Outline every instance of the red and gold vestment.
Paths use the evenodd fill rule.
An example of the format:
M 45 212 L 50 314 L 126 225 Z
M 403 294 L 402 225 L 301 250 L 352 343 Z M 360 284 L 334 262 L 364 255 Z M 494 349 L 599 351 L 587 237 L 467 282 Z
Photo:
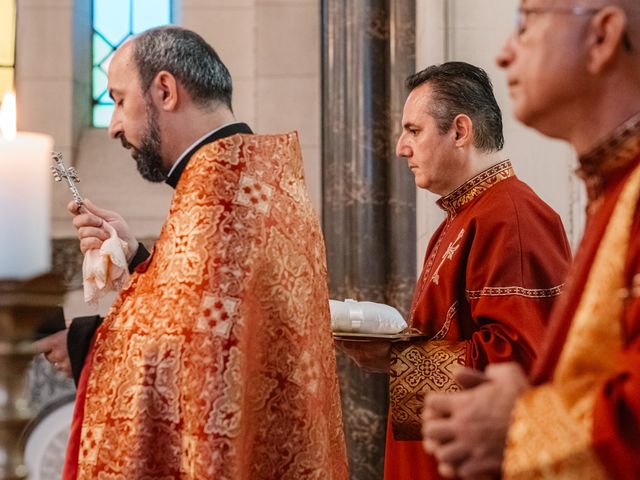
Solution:
M 585 180 L 588 194 L 587 223 L 566 290 L 553 313 L 547 342 L 533 371 L 533 382 L 537 385 L 518 400 L 510 425 L 503 469 L 505 479 L 601 479 L 632 480 L 640 478 L 640 208 L 640 113 L 623 124 L 593 151 L 580 159 L 579 175 Z
M 264 136 L 234 135 L 206 144 L 193 155 L 181 176 L 168 215 L 150 260 L 132 276 L 97 332 L 81 377 L 65 478 L 92 479 L 270 479 L 348 479 L 332 336 L 330 326 L 324 245 L 320 227 L 304 186 L 300 149 L 296 134 Z
M 419 433 L 419 417 L 425 392 L 458 389 L 451 373 L 457 364 L 482 369 L 489 363 L 516 361 L 529 371 L 541 345 L 551 308 L 563 288 L 571 254 L 560 217 L 525 184 L 516 178 L 510 162 L 505 160 L 469 180 L 437 202 L 447 213 L 447 217 L 434 234 L 427 249 L 423 270 L 416 286 L 410 318 L 411 325 L 426 334 L 430 340 L 419 347 L 397 353 L 392 360 L 391 415 L 397 419 L 413 418 L 416 425 L 413 431 Z M 421 441 L 395 440 L 391 427 L 387 433 L 385 464 L 385 480 L 438 479 L 437 466 L 433 457 L 424 452 Z M 397 392 L 409 393 L 407 403 L 395 402 Z

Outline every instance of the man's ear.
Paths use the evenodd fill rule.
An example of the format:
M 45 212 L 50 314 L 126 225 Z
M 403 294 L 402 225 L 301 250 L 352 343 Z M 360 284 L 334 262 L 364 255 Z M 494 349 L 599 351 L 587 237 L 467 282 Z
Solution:
M 627 24 L 626 14 L 620 7 L 614 6 L 607 6 L 602 8 L 599 12 L 595 14 L 592 20 L 588 39 L 589 45 L 589 60 L 587 65 L 589 73 L 596 74 L 600 72 L 616 57 L 616 53 L 624 48 L 624 37 Z
M 176 109 L 178 103 L 179 91 L 176 79 L 171 73 L 163 70 L 159 72 L 153 80 L 150 86 L 150 94 L 155 104 L 161 109 L 165 111 L 172 111 Z
M 452 131 L 454 135 L 455 147 L 462 147 L 473 143 L 473 125 L 470 117 L 465 114 L 458 114 L 454 119 L 452 123 Z

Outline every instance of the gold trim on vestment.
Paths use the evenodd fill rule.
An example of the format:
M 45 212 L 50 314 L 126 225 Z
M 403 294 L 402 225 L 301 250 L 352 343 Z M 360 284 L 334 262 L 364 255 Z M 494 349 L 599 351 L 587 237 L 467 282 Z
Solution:
M 588 153 L 579 158 L 580 166 L 575 172 L 583 180 L 586 187 L 590 209 L 597 207 L 598 201 L 603 191 L 607 180 L 617 171 L 624 169 L 640 154 L 640 112 L 634 115 L 618 127 L 604 140 Z
M 533 389 L 517 402 L 509 432 L 503 467 L 505 480 L 554 478 L 581 479 L 599 479 L 607 476 L 592 448 L 593 411 L 598 390 L 619 368 L 615 362 L 615 353 L 622 350 L 621 319 L 624 299 L 617 293 L 624 287 L 624 267 L 630 240 L 630 233 L 640 194 L 640 166 L 633 171 L 621 193 L 599 246 L 551 383 Z
M 484 296 L 510 296 L 512 295 L 530 298 L 550 298 L 558 295 L 563 291 L 564 283 L 556 286 L 544 289 L 530 289 L 518 286 L 494 287 L 485 287 L 479 290 L 465 290 L 466 296 L 468 300 L 473 300 L 478 299 Z
M 464 183 L 447 195 L 441 198 L 435 203 L 450 214 L 454 214 L 467 204 L 481 195 L 494 185 L 515 175 L 511 162 L 508 159 L 485 170 Z
M 392 427 L 395 440 L 421 440 L 421 415 L 425 397 L 430 391 L 443 392 L 456 391 L 461 388 L 454 379 L 454 373 L 458 367 L 464 365 L 467 347 L 467 342 L 434 341 L 399 342 L 392 343 L 390 370 L 390 403 L 392 418 Z

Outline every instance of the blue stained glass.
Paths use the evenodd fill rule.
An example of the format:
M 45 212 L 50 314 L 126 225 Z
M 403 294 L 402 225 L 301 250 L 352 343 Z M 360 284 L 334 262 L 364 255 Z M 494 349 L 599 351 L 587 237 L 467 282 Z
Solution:
M 156 26 L 171 23 L 171 9 L 170 0 L 135 0 L 133 7 L 133 32 L 137 33 Z
M 109 97 L 109 93 L 106 89 L 97 99 L 96 103 L 99 105 L 114 105 L 114 103 L 110 96 Z
M 93 112 L 93 123 L 94 127 L 101 128 L 105 128 L 109 126 L 110 121 L 113 109 L 113 105 L 104 106 L 102 105 L 95 105 Z
M 94 24 L 94 29 L 101 33 L 113 46 L 117 46 L 130 34 L 131 0 L 94 0 L 94 8 L 93 12 Z
M 110 54 L 113 50 L 112 46 L 105 42 L 103 38 L 99 34 L 93 33 L 93 61 L 94 65 L 99 63 Z
M 93 68 L 93 77 L 92 94 L 94 99 L 98 98 L 106 91 L 107 87 L 107 77 L 103 71 L 98 68 Z
M 107 86 L 107 77 L 108 65 L 115 49 L 129 36 L 153 27 L 171 23 L 172 0 L 93 0 L 93 78 L 92 93 L 94 109 L 93 114 L 93 122 L 95 127 L 104 127 L 108 126 L 113 108 L 113 103 L 108 95 Z

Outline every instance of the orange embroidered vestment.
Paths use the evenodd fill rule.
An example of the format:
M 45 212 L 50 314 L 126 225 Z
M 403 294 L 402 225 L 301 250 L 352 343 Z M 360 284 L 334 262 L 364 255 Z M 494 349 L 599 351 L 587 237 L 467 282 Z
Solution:
M 517 402 L 509 430 L 502 475 L 506 479 L 601 479 L 632 480 L 640 477 L 640 113 L 618 127 L 606 141 L 580 160 L 579 174 L 585 180 L 588 194 L 587 223 L 566 290 L 552 315 L 547 343 L 533 371 L 534 387 Z
M 304 185 L 301 156 L 296 134 L 269 136 L 233 135 L 204 146 L 193 155 L 180 178 L 167 220 L 144 272 L 135 273 L 116 301 L 98 331 L 80 380 L 76 416 L 82 420 L 81 435 L 70 442 L 78 442 L 77 479 L 296 479 L 346 479 L 348 475 L 328 306 L 325 254 L 321 230 Z
M 447 217 L 434 234 L 428 247 L 423 270 L 416 286 L 410 320 L 412 325 L 431 337 L 427 345 L 427 365 L 404 365 L 405 370 L 414 368 L 426 372 L 426 383 L 419 389 L 444 390 L 457 387 L 451 376 L 452 365 L 461 364 L 482 369 L 489 363 L 517 360 L 528 371 L 536 357 L 552 305 L 561 291 L 570 260 L 570 249 L 559 216 L 526 185 L 515 177 L 510 161 L 505 161 L 490 168 L 465 183 L 437 202 L 447 213 Z M 420 441 L 396 441 L 388 428 L 385 461 L 385 480 L 439 479 L 434 458 L 424 452 Z

